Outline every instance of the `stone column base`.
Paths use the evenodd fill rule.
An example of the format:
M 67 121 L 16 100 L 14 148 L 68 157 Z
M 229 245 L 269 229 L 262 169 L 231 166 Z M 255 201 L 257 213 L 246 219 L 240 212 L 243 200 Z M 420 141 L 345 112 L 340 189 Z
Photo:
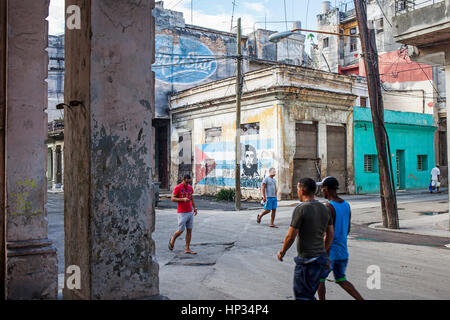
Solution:
M 16 300 L 45 299 L 57 299 L 58 289 L 58 267 L 56 249 L 48 238 L 40 240 L 35 240 L 15 242 L 7 242 L 7 273 L 6 277 L 7 289 L 7 299 Z

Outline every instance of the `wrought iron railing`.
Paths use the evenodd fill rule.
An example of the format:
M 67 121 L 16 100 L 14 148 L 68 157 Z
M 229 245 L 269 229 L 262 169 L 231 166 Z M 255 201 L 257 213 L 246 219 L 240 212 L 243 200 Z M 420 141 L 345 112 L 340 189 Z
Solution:
M 399 15 L 407 13 L 415 10 L 433 5 L 437 3 L 445 1 L 446 0 L 396 0 L 395 3 L 395 15 Z
M 49 123 L 48 124 L 48 132 L 49 134 L 54 133 L 60 132 L 64 130 L 64 120 L 57 119 L 59 120 L 55 120 Z

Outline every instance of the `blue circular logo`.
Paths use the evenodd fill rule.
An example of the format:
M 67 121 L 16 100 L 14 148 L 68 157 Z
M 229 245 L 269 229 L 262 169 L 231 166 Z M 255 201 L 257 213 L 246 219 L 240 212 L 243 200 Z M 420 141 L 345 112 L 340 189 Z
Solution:
M 156 61 L 151 68 L 155 73 L 156 80 L 172 84 L 191 84 L 201 82 L 214 74 L 217 69 L 217 63 L 213 54 L 209 48 L 202 43 L 185 37 L 179 37 L 178 43 L 174 44 L 174 39 L 172 35 L 157 35 L 155 39 L 155 55 Z

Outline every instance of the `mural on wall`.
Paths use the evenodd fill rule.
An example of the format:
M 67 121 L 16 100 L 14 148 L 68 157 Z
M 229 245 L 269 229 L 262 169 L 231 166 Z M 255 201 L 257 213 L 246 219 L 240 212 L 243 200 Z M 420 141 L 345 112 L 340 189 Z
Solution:
M 234 142 L 220 142 L 198 145 L 195 146 L 195 156 L 196 162 L 195 166 L 196 174 L 196 181 L 198 185 L 233 187 L 235 186 L 235 143 Z M 241 146 L 241 188 L 257 189 L 261 188 L 263 177 L 262 170 L 266 171 L 273 166 L 272 152 L 273 148 L 273 139 L 261 140 L 255 140 L 243 139 Z
M 155 78 L 160 81 L 165 83 L 186 85 L 193 84 L 203 81 L 213 75 L 217 69 L 217 62 L 214 55 L 208 47 L 201 42 L 187 38 L 182 36 L 175 38 L 171 35 L 156 35 L 155 40 L 155 64 L 153 64 L 152 69 L 155 73 Z

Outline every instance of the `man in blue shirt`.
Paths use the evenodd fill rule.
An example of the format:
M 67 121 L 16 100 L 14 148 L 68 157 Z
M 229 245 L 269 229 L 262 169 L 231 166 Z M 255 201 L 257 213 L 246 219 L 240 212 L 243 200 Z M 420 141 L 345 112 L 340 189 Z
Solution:
M 329 252 L 330 268 L 323 273 L 320 280 L 320 284 L 318 290 L 318 296 L 320 300 L 325 300 L 326 289 L 325 284 L 326 279 L 332 270 L 333 271 L 335 282 L 341 286 L 344 290 L 357 300 L 364 300 L 355 288 L 346 278 L 346 270 L 349 257 L 347 245 L 347 237 L 350 231 L 351 219 L 351 211 L 349 203 L 344 200 L 337 195 L 337 191 L 339 187 L 339 183 L 337 179 L 333 177 L 326 177 L 323 181 L 318 183 L 324 196 L 329 201 L 326 204 L 332 215 L 334 228 L 334 237 Z

